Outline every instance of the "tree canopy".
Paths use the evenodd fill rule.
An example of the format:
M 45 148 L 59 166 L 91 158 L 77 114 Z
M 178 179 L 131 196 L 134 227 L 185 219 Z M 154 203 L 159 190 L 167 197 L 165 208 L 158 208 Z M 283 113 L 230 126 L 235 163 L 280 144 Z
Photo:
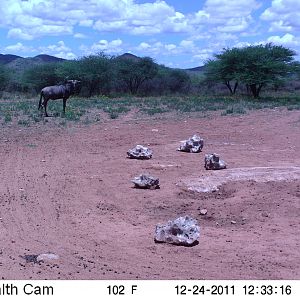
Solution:
M 206 65 L 206 73 L 208 78 L 216 81 L 223 82 L 228 88 L 232 94 L 235 93 L 238 83 L 241 82 L 251 89 L 252 94 L 255 98 L 259 97 L 261 89 L 265 86 L 279 82 L 291 72 L 295 69 L 293 68 L 295 52 L 293 50 L 280 46 L 274 45 L 271 43 L 264 45 L 249 46 L 241 48 L 224 49 L 222 53 L 215 55 L 215 59 L 208 61 Z M 233 80 L 235 84 L 233 89 L 231 83 Z
M 136 94 L 143 83 L 148 80 L 154 78 L 158 71 L 158 66 L 154 62 L 152 58 L 148 57 L 144 57 L 136 60 L 129 58 L 118 58 L 115 60 L 116 64 L 116 68 L 119 79 L 124 82 L 127 88 L 131 94 Z

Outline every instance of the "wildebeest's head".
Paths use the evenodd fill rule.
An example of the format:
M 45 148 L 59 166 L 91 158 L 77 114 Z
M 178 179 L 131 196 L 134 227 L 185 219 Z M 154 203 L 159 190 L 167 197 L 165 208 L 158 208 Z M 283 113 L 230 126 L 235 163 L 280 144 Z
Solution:
M 71 90 L 75 93 L 79 92 L 81 88 L 81 81 L 77 80 L 66 80 L 65 84 L 71 87 Z

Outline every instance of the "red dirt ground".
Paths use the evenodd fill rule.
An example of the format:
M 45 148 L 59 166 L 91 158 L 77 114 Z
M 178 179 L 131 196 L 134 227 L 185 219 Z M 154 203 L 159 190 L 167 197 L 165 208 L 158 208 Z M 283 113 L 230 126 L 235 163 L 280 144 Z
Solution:
M 23 128 L 2 128 L 0 135 L 0 279 L 300 279 L 300 222 L 300 180 L 263 182 L 247 181 L 236 181 L 225 183 L 217 192 L 201 193 L 188 191 L 176 184 L 189 177 L 202 176 L 213 173 L 204 169 L 204 153 L 218 152 L 228 164 L 228 168 L 263 167 L 285 167 L 300 166 L 300 112 L 275 109 L 255 112 L 241 116 L 222 116 L 202 118 L 181 118 L 133 120 L 126 118 L 93 125 L 62 128 L 47 126 Z M 193 247 L 184 247 L 167 244 L 155 244 L 153 240 L 155 225 L 185 215 L 190 215 L 198 220 L 201 230 L 199 244 Z M 143 172 L 160 177 L 161 190 L 135 190 L 130 180 Z M 189 137 L 195 133 L 199 134 L 206 140 L 202 153 L 189 154 L 176 151 L 180 141 Z M 148 144 L 154 153 L 153 159 L 145 161 L 126 159 L 126 151 L 137 144 Z M 59 261 L 38 263 L 26 262 L 21 256 L 49 252 L 60 256 Z M 207 216 L 199 215 L 199 209 L 208 209 Z

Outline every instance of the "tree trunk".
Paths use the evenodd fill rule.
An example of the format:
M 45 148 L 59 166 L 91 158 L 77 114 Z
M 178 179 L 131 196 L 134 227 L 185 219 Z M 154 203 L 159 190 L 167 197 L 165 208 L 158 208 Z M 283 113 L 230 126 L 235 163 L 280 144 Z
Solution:
M 236 81 L 234 86 L 233 93 L 234 95 L 238 86 L 238 81 Z
M 233 90 L 232 89 L 229 81 L 226 81 L 225 84 L 229 90 L 231 95 L 233 94 Z
M 259 94 L 259 91 L 256 85 L 257 84 L 252 84 L 250 85 L 249 86 L 251 91 L 254 98 L 258 98 Z

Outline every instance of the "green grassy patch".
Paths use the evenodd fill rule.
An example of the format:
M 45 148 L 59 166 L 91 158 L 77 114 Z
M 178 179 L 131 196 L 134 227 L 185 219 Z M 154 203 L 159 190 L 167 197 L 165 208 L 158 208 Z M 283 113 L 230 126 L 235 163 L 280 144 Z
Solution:
M 141 98 L 137 97 L 129 96 L 117 98 L 99 97 L 87 98 L 72 98 L 67 101 L 66 115 L 62 113 L 62 100 L 48 101 L 48 114 L 54 117 L 54 123 L 60 126 L 66 126 L 68 122 L 79 122 L 86 125 L 101 121 L 101 114 L 106 114 L 112 119 L 118 118 L 132 110 L 137 111 L 137 117 L 144 115 L 152 116 L 158 114 L 173 112 L 181 114 L 190 113 L 201 113 L 202 116 L 206 116 L 211 112 L 220 112 L 221 115 L 229 115 L 244 114 L 250 111 L 254 110 L 279 107 L 284 107 L 290 110 L 300 110 L 300 95 L 295 93 L 286 95 L 273 95 L 256 99 L 244 97 L 204 96 L 186 96 L 182 97 L 178 96 L 152 97 Z M 43 111 L 38 111 L 37 107 L 38 103 L 38 99 L 27 99 L 20 97 L 13 97 L 10 99 L 0 99 L 0 119 L 3 126 L 12 122 L 16 123 L 21 126 L 30 126 L 39 123 L 46 124 L 48 120 L 43 115 Z

